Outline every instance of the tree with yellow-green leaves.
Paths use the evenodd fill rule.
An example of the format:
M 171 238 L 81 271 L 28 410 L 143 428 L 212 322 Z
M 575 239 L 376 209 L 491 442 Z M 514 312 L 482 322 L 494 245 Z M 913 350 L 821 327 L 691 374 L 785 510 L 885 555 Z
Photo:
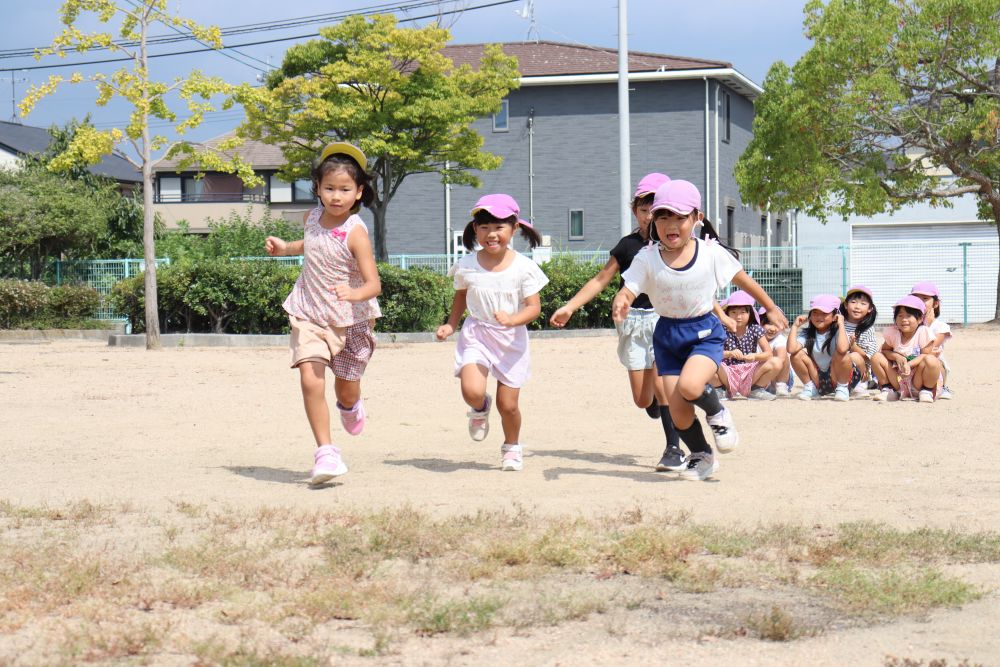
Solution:
M 286 53 L 281 67 L 270 75 L 264 87 L 242 86 L 236 98 L 246 108 L 247 120 L 237 131 L 241 136 L 280 146 L 287 163 L 280 173 L 288 181 L 309 177 L 312 161 L 325 144 L 338 140 L 353 142 L 366 154 L 375 197 L 373 204 L 375 255 L 381 262 L 387 260 L 386 213 L 390 201 L 407 175 L 436 172 L 448 183 L 479 185 L 479 180 L 472 171 L 497 169 L 503 158 L 481 150 L 483 139 L 471 126 L 471 122 L 499 111 L 502 99 L 520 83 L 516 59 L 504 54 L 498 45 L 486 46 L 478 69 L 455 65 L 441 51 L 450 39 L 449 31 L 434 24 L 421 28 L 399 28 L 393 15 L 351 16 L 338 25 L 319 29 L 321 38 L 293 46 Z
M 68 170 L 79 164 L 93 164 L 122 145 L 130 147 L 137 158 L 121 153 L 143 174 L 143 241 L 145 264 L 145 317 L 147 350 L 160 348 L 155 256 L 152 171 L 153 153 L 167 146 L 167 137 L 150 133 L 150 119 L 160 119 L 175 123 L 174 131 L 180 136 L 201 124 L 205 114 L 216 110 L 213 98 L 224 95 L 219 107 L 228 109 L 232 104 L 233 86 L 219 78 L 206 76 L 197 70 L 168 82 L 155 80 L 149 70 L 147 41 L 151 27 L 158 24 L 189 33 L 198 40 L 215 48 L 223 48 L 218 27 L 203 27 L 188 19 L 168 14 L 166 0 L 65 0 L 59 11 L 63 30 L 49 46 L 36 52 L 36 58 L 55 55 L 61 58 L 74 51 L 82 53 L 99 47 L 129 58 L 127 65 L 110 74 L 51 76 L 46 83 L 31 87 L 19 106 L 25 116 L 44 98 L 52 94 L 63 84 L 95 84 L 98 91 L 97 106 L 106 106 L 115 96 L 124 99 L 133 107 L 126 127 L 102 131 L 86 125 L 80 127 L 64 152 L 50 161 L 49 168 L 55 171 Z M 206 151 L 184 141 L 172 145 L 167 155 L 184 154 L 182 165 L 197 162 L 200 169 L 236 173 L 246 184 L 258 183 L 250 164 L 219 152 Z M 83 13 L 95 14 L 101 24 L 117 23 L 116 36 L 111 31 L 85 33 L 76 26 Z M 181 120 L 170 105 L 175 98 L 177 106 L 186 105 L 187 116 Z M 224 151 L 232 146 L 220 145 L 217 150 Z

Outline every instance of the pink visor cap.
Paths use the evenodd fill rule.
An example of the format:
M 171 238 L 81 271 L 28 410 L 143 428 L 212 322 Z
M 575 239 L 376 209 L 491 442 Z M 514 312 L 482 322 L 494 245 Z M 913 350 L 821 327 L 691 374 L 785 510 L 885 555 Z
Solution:
M 701 196 L 696 186 L 688 181 L 682 180 L 672 180 L 663 184 L 656 190 L 651 208 L 652 212 L 666 209 L 681 215 L 687 215 L 696 209 L 701 209 Z
M 759 324 L 760 322 L 759 316 L 757 311 L 754 307 L 755 301 L 753 297 L 743 290 L 738 290 L 733 292 L 723 304 L 719 304 L 725 309 L 744 306 L 749 307 L 754 320 Z
M 923 316 L 925 313 L 925 305 L 921 299 L 911 294 L 903 297 L 894 304 L 894 309 L 898 307 L 905 307 L 912 308 L 919 311 Z
M 847 291 L 845 295 L 845 300 L 851 295 L 856 293 L 860 293 L 864 294 L 868 297 L 870 301 L 874 302 L 872 293 L 870 289 L 863 285 L 855 285 L 850 287 Z
M 653 172 L 644 176 L 637 185 L 632 199 L 637 199 L 656 192 L 657 189 L 665 183 L 671 181 L 667 175 L 657 172 Z
M 517 222 L 523 226 L 532 227 L 530 223 L 520 218 L 519 213 L 519 207 L 517 203 L 511 196 L 504 194 L 489 194 L 480 198 L 472 209 L 470 214 L 474 215 L 481 210 L 485 211 L 494 217 L 501 220 L 513 216 L 517 216 Z
M 826 313 L 832 313 L 839 310 L 841 302 L 840 298 L 834 295 L 822 294 L 813 297 L 810 301 L 809 309 L 812 310 L 816 309 Z
M 938 289 L 934 283 L 926 281 L 915 283 L 910 292 L 913 295 L 921 295 L 932 296 L 936 298 L 940 297 Z

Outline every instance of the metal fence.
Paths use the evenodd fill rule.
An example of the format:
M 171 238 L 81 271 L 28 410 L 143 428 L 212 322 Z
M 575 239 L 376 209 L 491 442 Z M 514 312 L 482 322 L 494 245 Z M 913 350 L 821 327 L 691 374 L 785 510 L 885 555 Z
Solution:
M 948 322 L 969 324 L 991 320 L 995 312 L 998 265 L 998 243 L 990 241 L 969 242 L 911 242 L 905 243 L 867 242 L 850 245 L 788 247 L 754 247 L 740 249 L 740 260 L 748 274 L 760 283 L 790 318 L 805 311 L 812 296 L 823 293 L 842 295 L 852 285 L 863 284 L 873 292 L 880 324 L 891 321 L 893 304 L 918 281 L 935 282 L 941 293 L 941 316 Z M 81 283 L 92 286 L 106 297 L 115 283 L 143 271 L 144 261 L 137 259 L 53 261 L 46 265 L 42 279 L 51 284 Z M 389 256 L 389 264 L 406 269 L 420 267 L 444 274 L 456 257 L 443 254 L 398 254 Z M 554 251 L 553 257 L 572 257 L 575 261 L 602 264 L 608 260 L 608 250 L 588 251 Z M 302 257 L 247 257 L 239 259 L 266 260 L 294 266 L 302 264 Z M 107 297 L 94 318 L 113 320 L 123 318 L 111 308 Z M 158 266 L 169 263 L 168 259 L 159 259 Z

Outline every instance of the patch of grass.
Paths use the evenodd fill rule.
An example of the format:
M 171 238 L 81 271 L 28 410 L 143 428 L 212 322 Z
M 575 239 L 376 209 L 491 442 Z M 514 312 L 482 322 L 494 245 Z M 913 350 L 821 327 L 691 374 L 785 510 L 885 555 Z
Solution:
M 745 622 L 746 627 L 757 637 L 768 641 L 781 642 L 790 641 L 808 634 L 814 634 L 801 627 L 789 613 L 780 607 L 772 606 L 770 610 L 751 614 L 747 618 Z
M 216 638 L 198 643 L 191 647 L 191 651 L 198 657 L 195 667 L 315 667 L 329 663 L 327 659 L 314 656 L 291 655 L 274 650 L 270 650 L 262 652 L 252 647 L 240 645 L 231 649 Z
M 959 605 L 978 599 L 982 595 L 971 586 L 956 579 L 947 577 L 935 570 L 922 569 L 912 570 L 864 570 L 848 563 L 824 567 L 811 581 L 821 591 L 831 596 L 840 604 L 853 613 L 871 613 L 893 615 L 924 612 L 934 607 Z
M 63 655 L 76 661 L 87 661 L 112 660 L 152 654 L 158 651 L 170 629 L 169 623 L 131 620 L 118 618 L 113 618 L 98 622 L 86 624 L 81 627 L 68 631 L 59 649 Z
M 887 565 L 917 559 L 925 561 L 941 558 L 946 558 L 953 562 L 977 563 L 982 562 L 997 562 L 1000 558 L 1000 533 L 979 533 L 967 534 L 952 530 L 922 528 L 910 531 L 901 531 L 888 526 L 867 522 L 841 524 L 833 540 L 819 545 L 813 551 L 811 559 L 816 565 L 822 565 L 838 559 L 860 560 L 871 564 Z
M 665 530 L 656 526 L 642 525 L 624 531 L 615 538 L 606 552 L 607 559 L 622 573 L 661 577 L 673 581 L 687 571 L 686 559 L 700 547 L 700 542 L 696 536 L 688 532 L 672 530 Z
M 950 667 L 951 663 L 946 658 L 932 659 L 926 662 L 921 659 L 914 659 L 906 657 L 902 658 L 894 656 L 886 655 L 883 664 L 884 667 Z M 954 664 L 954 667 L 985 667 L 982 663 L 972 663 L 967 659 L 963 659 L 962 661 Z
M 452 633 L 464 636 L 491 627 L 497 614 L 505 606 L 506 601 L 494 595 L 475 595 L 465 599 L 451 600 L 441 600 L 433 596 L 428 597 L 416 604 L 410 611 L 406 620 L 413 626 L 417 633 L 425 636 L 443 633 Z

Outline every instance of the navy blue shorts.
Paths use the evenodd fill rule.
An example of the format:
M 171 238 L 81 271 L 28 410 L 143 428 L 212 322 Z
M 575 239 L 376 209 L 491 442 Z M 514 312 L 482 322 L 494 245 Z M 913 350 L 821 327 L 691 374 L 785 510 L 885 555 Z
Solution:
M 653 336 L 654 355 L 659 375 L 679 375 L 687 359 L 695 355 L 707 356 L 719 365 L 723 358 L 723 347 L 727 336 L 724 327 L 714 314 L 709 313 L 699 317 L 679 319 L 660 317 L 656 325 Z
M 836 388 L 836 383 L 833 382 L 831 371 L 828 368 L 826 371 L 818 370 L 819 385 L 818 390 L 819 395 L 826 395 L 834 393 Z M 861 374 L 860 370 L 856 365 L 852 364 L 852 373 L 849 383 L 849 387 L 853 390 L 861 379 Z

